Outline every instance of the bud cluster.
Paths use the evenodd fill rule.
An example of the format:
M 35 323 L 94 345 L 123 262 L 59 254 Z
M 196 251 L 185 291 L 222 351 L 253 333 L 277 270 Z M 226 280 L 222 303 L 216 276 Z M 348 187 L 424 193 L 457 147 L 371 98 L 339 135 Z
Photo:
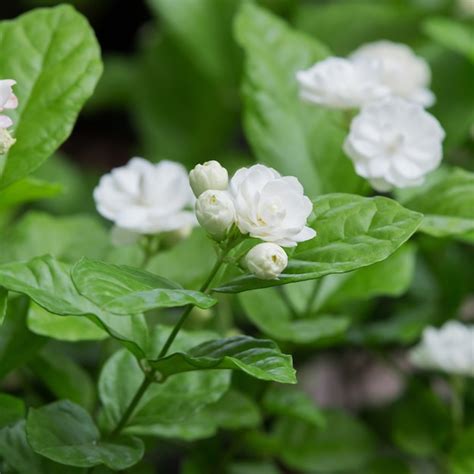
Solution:
M 211 161 L 197 166 L 189 173 L 190 185 L 197 199 L 195 207 L 197 220 L 212 238 L 220 242 L 224 241 L 229 235 L 231 229 L 238 229 L 239 233 L 265 241 L 250 250 L 244 259 L 244 263 L 247 269 L 260 279 L 276 279 L 288 265 L 288 258 L 282 247 L 295 247 L 297 243 L 313 238 L 316 233 L 312 228 L 306 226 L 307 219 L 312 211 L 312 203 L 304 194 L 303 187 L 295 177 L 283 177 L 273 169 L 262 165 L 256 165 L 238 170 L 229 182 L 228 171 L 216 161 Z

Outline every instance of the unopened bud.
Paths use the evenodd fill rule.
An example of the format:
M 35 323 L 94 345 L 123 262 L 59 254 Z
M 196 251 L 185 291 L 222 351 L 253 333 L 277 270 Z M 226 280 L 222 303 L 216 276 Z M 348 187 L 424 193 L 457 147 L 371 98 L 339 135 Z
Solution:
M 261 243 L 252 248 L 247 254 L 245 258 L 245 263 L 249 271 L 254 274 L 257 278 L 267 280 L 276 279 L 281 274 L 288 264 L 288 258 L 286 253 L 280 246 L 273 243 Z
M 217 190 L 208 190 L 200 195 L 196 202 L 196 217 L 202 227 L 216 240 L 222 240 L 235 221 L 235 211 L 233 202 L 228 192 Z
M 226 190 L 228 186 L 228 172 L 218 161 L 213 160 L 204 163 L 196 165 L 194 169 L 189 174 L 190 185 L 196 197 L 199 197 L 204 192 L 208 190 Z

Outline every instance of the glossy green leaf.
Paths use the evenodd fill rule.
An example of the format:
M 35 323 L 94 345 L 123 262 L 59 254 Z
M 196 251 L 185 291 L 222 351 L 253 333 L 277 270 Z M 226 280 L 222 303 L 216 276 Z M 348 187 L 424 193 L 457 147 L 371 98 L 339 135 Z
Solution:
M 7 425 L 14 423 L 23 418 L 25 414 L 25 405 L 23 400 L 7 394 L 0 393 L 0 429 Z
M 14 183 L 5 188 L 0 191 L 0 209 L 6 209 L 30 202 L 53 197 L 61 193 L 62 189 L 61 185 L 40 180 L 32 177 L 28 177 Z
M 392 436 L 395 442 L 400 448 L 408 453 L 418 456 L 429 456 L 435 454 L 443 445 L 449 435 L 451 427 L 451 420 L 447 406 L 431 391 L 426 389 L 422 390 L 416 390 L 412 389 L 406 395 L 395 407 L 392 416 Z M 432 429 L 434 425 L 437 429 Z
M 347 194 L 330 194 L 314 199 L 314 216 L 309 225 L 317 231 L 317 236 L 311 240 L 299 244 L 290 256 L 288 267 L 278 279 L 265 281 L 246 275 L 221 285 L 216 291 L 231 293 L 313 279 L 329 274 L 346 272 L 377 263 L 385 259 L 398 249 L 417 230 L 423 215 L 404 208 L 393 200 L 383 197 L 365 198 L 360 196 Z
M 460 169 L 453 169 L 448 172 L 441 174 L 435 182 L 423 188 L 423 191 L 415 195 L 404 204 L 409 208 L 421 212 L 425 215 L 419 230 L 435 237 L 458 236 L 474 231 L 474 174 Z
M 14 123 L 14 135 L 17 141 L 0 164 L 3 173 L 0 182 L 0 187 L 4 187 L 26 176 L 34 170 L 54 152 L 69 135 L 82 105 L 92 93 L 102 70 L 99 48 L 94 34 L 85 18 L 69 6 L 64 5 L 51 9 L 40 9 L 29 12 L 12 21 L 0 22 L 0 48 L 3 53 L 0 59 L 0 68 L 3 77 L 13 78 L 18 82 L 15 91 L 19 100 L 19 106 L 17 110 L 10 113 Z
M 112 469 L 117 470 L 125 469 L 135 464 L 142 458 L 144 451 L 143 443 L 137 438 L 115 438 L 113 442 L 101 440 L 99 431 L 89 414 L 81 407 L 68 401 L 59 401 L 39 408 L 29 410 L 26 427 L 28 440 L 35 452 L 51 460 L 67 465 L 79 467 L 90 467 L 103 464 Z
M 83 407 L 88 410 L 92 410 L 95 400 L 95 385 L 90 375 L 72 359 L 56 351 L 46 349 L 45 347 L 36 357 L 30 361 L 29 366 L 35 374 L 58 399 L 67 399 Z
M 183 289 L 178 285 L 164 278 L 139 269 L 122 265 L 109 264 L 84 258 L 75 265 L 72 270 L 72 277 L 76 286 L 80 293 L 105 311 L 117 314 L 125 314 L 138 313 L 157 308 L 184 306 L 190 304 L 206 309 L 218 302 L 214 298 L 197 291 Z
M 236 39 L 245 50 L 245 61 L 243 90 L 244 106 L 244 126 L 246 135 L 258 160 L 273 167 L 283 174 L 297 176 L 304 186 L 306 194 L 312 197 L 325 193 L 340 191 L 347 192 L 363 191 L 364 183 L 355 173 L 351 163 L 342 150 L 342 144 L 347 131 L 347 126 L 341 113 L 305 103 L 298 97 L 298 87 L 295 75 L 298 70 L 307 68 L 330 55 L 329 50 L 315 39 L 291 28 L 277 17 L 249 2 L 244 2 L 236 19 Z
M 46 341 L 46 339 L 31 332 L 26 325 L 26 319 L 28 308 L 28 299 L 23 297 L 19 297 L 10 301 L 4 323 L 0 328 L 0 380 L 12 370 L 23 365 L 33 358 Z
M 364 467 L 374 454 L 375 442 L 372 434 L 359 420 L 341 412 L 330 412 L 326 414 L 327 420 L 325 428 L 319 429 L 308 423 L 291 418 L 284 418 L 280 420 L 275 429 L 275 435 L 280 441 L 279 456 L 286 465 L 294 469 L 318 473 L 346 471 L 359 472 L 365 472 Z
M 455 442 L 449 456 L 449 466 L 451 474 L 466 474 L 474 471 L 474 453 L 473 449 L 474 441 L 474 427 L 471 426 L 462 433 Z
M 125 432 L 135 434 L 150 434 L 164 432 L 171 424 L 184 422 L 204 407 L 219 400 L 229 387 L 230 381 L 230 371 L 196 371 L 179 374 L 169 378 L 163 383 L 154 383 L 148 389 L 128 423 Z M 111 356 L 104 366 L 99 379 L 99 395 L 104 407 L 103 417 L 105 425 L 109 430 L 114 427 L 132 399 L 143 380 L 143 373 L 137 361 L 128 353 L 122 350 Z M 189 333 L 182 330 L 172 345 L 172 351 L 186 351 L 200 343 L 216 336 L 211 333 L 205 332 L 197 332 Z M 170 332 L 168 328 L 157 326 L 154 332 L 150 351 L 151 357 L 156 357 Z
M 35 258 L 27 262 L 17 262 L 0 265 L 0 284 L 12 291 L 25 294 L 48 311 L 55 314 L 65 316 L 73 315 L 87 317 L 121 342 L 138 357 L 144 357 L 144 351 L 147 345 L 148 330 L 143 315 L 124 316 L 118 317 L 105 312 L 79 293 L 75 287 L 70 276 L 70 269 L 68 265 L 60 262 L 49 256 Z
M 262 401 L 262 405 L 265 411 L 271 415 L 284 416 L 295 418 L 320 428 L 325 426 L 325 417 L 321 410 L 316 405 L 315 401 L 310 398 L 310 396 L 294 387 L 289 387 L 276 385 L 272 385 L 266 391 Z
M 5 233 L 0 250 L 0 261 L 4 262 L 28 259 L 46 254 L 50 254 L 65 261 L 74 262 L 83 257 L 100 258 L 107 252 L 110 246 L 110 237 L 98 218 L 92 216 L 82 215 L 62 217 L 55 217 L 42 212 L 32 211 L 27 214 Z
M 75 316 L 69 315 L 65 317 L 54 314 L 33 302 L 31 302 L 27 318 L 27 324 L 29 329 L 33 332 L 39 335 L 46 336 L 53 339 L 72 342 L 92 340 L 102 340 L 109 337 L 108 333 L 91 320 L 82 316 Z
M 435 17 L 425 21 L 422 26 L 425 33 L 436 42 L 448 48 L 465 56 L 474 63 L 474 25 L 468 23 L 464 23 L 449 18 Z
M 212 340 L 202 343 L 186 352 L 176 352 L 164 358 L 153 361 L 149 364 L 165 378 L 182 372 L 207 370 L 226 369 L 238 370 L 258 379 L 283 383 L 296 383 L 295 371 L 292 365 L 292 357 L 282 353 L 278 347 L 273 341 L 253 338 L 248 336 L 236 336 L 228 338 Z

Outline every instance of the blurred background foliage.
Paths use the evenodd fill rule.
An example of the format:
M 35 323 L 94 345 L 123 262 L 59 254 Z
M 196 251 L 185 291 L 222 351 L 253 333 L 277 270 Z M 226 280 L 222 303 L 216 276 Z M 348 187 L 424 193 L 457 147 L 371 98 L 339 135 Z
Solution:
M 314 318 L 298 320 L 281 302 L 275 289 L 242 294 L 232 306 L 227 296 L 219 301 L 220 320 L 213 323 L 221 333 L 232 327 L 232 314 L 248 333 L 269 335 L 277 340 L 284 351 L 294 353 L 304 390 L 314 395 L 324 407 L 343 408 L 361 412 L 364 423 L 339 410 L 326 416 L 325 434 L 320 433 L 321 418 L 314 406 L 281 418 L 269 434 L 256 430 L 245 431 L 240 440 L 247 450 L 279 456 L 288 468 L 310 473 L 315 465 L 325 472 L 402 474 L 409 471 L 407 459 L 422 472 L 434 472 L 430 462 L 447 442 L 449 418 L 446 407 L 427 388 L 432 382 L 421 376 L 400 389 L 400 349 L 417 341 L 423 327 L 455 317 L 474 318 L 474 276 L 472 234 L 456 241 L 417 235 L 416 246 L 406 246 L 384 262 L 351 274 L 326 277 L 310 311 Z M 242 0 L 78 0 L 69 2 L 86 15 L 94 28 L 102 48 L 105 70 L 95 94 L 87 104 L 68 142 L 34 174 L 36 178 L 60 184 L 61 190 L 57 196 L 13 211 L 0 209 L 1 261 L 27 258 L 49 252 L 70 263 L 84 255 L 132 265 L 141 259 L 138 248 L 113 248 L 105 224 L 95 213 L 91 192 L 101 174 L 139 154 L 152 161 L 171 158 L 188 166 L 214 158 L 232 170 L 254 161 L 256 153 L 248 143 L 242 125 L 241 81 L 243 72 L 243 53 L 233 37 L 233 19 Z M 384 38 L 409 44 L 430 62 L 437 104 L 431 110 L 447 131 L 444 162 L 474 171 L 474 58 L 473 17 L 465 16 L 455 0 L 260 0 L 260 4 L 326 45 L 336 55 L 345 55 L 363 43 Z M 208 270 L 213 250 L 199 230 L 187 240 L 154 258 L 149 268 L 192 289 Z M 224 440 L 203 440 L 188 448 L 182 474 L 211 473 L 212 453 L 226 446 L 230 454 L 240 448 L 224 436 Z M 41 335 L 55 336 L 38 307 L 23 313 L 32 332 L 21 343 L 34 349 L 45 343 Z M 74 346 L 56 342 L 67 356 L 79 360 L 93 375 L 100 356 L 89 342 Z M 11 0 L 0 2 L 0 19 L 9 19 L 33 8 L 61 3 L 54 0 Z M 53 381 L 58 375 L 46 350 L 31 368 L 54 393 L 59 385 Z M 288 286 L 287 296 L 295 307 L 314 291 L 312 282 Z M 231 474 L 280 472 L 272 463 L 235 464 Z M 466 452 L 474 445 L 474 430 L 469 431 L 451 456 L 474 461 Z M 266 412 L 276 414 L 294 403 L 280 396 L 263 400 Z M 260 387 L 237 375 L 233 384 L 244 393 L 258 393 Z M 161 440 L 160 457 L 174 459 L 177 447 Z M 378 439 L 382 444 L 389 439 L 399 448 L 374 451 Z M 379 374 L 379 364 L 393 368 L 388 379 Z M 88 392 L 79 401 L 92 407 L 94 395 Z M 71 326 L 70 341 L 87 329 Z M 474 421 L 474 400 L 471 395 L 467 419 Z M 195 324 L 201 326 L 208 316 L 196 313 Z M 55 395 L 74 397 L 74 390 L 66 390 Z M 239 425 L 233 420 L 220 420 L 223 425 Z M 408 193 L 400 193 L 400 201 L 411 199 Z M 375 376 L 383 381 L 373 386 Z M 315 361 L 315 349 L 322 349 Z M 308 406 L 300 399 L 295 405 Z M 454 473 L 468 474 L 461 468 Z M 392 381 L 397 388 L 390 392 Z

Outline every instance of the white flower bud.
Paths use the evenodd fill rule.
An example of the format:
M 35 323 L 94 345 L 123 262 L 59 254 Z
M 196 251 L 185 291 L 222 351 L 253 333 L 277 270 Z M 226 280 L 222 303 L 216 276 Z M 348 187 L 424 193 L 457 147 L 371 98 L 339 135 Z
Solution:
M 207 190 L 200 195 L 196 202 L 196 216 L 199 223 L 211 236 L 217 240 L 223 239 L 235 220 L 235 213 L 234 204 L 232 199 L 227 191 L 217 190 Z
M 281 274 L 288 264 L 288 258 L 286 253 L 279 245 L 272 243 L 261 243 L 252 248 L 247 254 L 245 258 L 245 263 L 249 271 L 254 274 L 257 278 L 267 280 L 276 279 Z
M 204 192 L 208 190 L 226 190 L 228 186 L 228 171 L 218 162 L 214 160 L 203 163 L 205 164 L 197 164 L 194 169 L 189 174 L 189 179 L 191 187 L 196 197 L 198 197 Z
M 0 155 L 6 154 L 14 143 L 17 141 L 13 138 L 7 129 L 1 128 L 0 129 Z

